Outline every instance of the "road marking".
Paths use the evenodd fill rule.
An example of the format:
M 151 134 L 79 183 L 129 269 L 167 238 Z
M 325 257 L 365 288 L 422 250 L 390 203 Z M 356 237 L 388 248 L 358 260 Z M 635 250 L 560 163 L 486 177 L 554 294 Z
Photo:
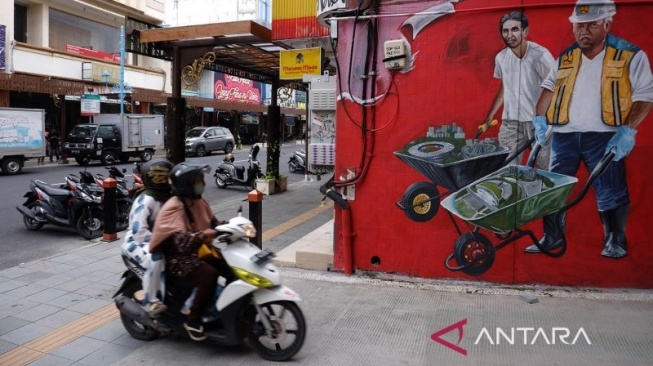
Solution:
M 47 355 L 54 350 L 74 341 L 90 332 L 119 318 L 119 312 L 113 303 L 96 311 L 22 345 L 18 346 L 10 351 L 0 355 L 0 365 L 5 366 L 24 366 L 29 364 L 42 357 Z M 327 210 L 333 209 L 333 202 L 326 202 L 325 204 L 318 206 L 279 225 L 265 231 L 262 236 L 262 242 L 269 240 L 298 225 L 309 220 Z

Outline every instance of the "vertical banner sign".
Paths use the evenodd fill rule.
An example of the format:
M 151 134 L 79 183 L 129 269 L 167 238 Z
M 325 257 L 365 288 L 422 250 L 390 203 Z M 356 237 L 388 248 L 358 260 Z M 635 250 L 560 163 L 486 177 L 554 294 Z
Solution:
M 4 25 L 0 25 L 0 70 L 4 70 L 5 68 L 5 55 L 6 35 L 6 26 Z

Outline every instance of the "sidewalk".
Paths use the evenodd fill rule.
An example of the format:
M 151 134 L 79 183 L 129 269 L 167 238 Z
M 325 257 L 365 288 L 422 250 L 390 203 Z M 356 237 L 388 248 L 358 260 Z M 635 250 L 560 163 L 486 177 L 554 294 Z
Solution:
M 307 342 L 293 361 L 302 365 L 552 365 L 651 365 L 653 358 L 653 290 L 606 290 L 528 286 L 503 286 L 484 283 L 428 280 L 385 274 L 367 275 L 361 272 L 351 276 L 325 271 L 331 264 L 320 260 L 329 256 L 333 238 L 332 205 L 319 206 L 320 195 L 317 189 L 324 182 L 303 181 L 289 185 L 286 193 L 263 197 L 263 246 L 278 251 L 277 263 L 283 264 L 284 283 L 298 292 L 304 300 L 300 304 L 308 323 Z M 132 339 L 123 328 L 111 297 L 119 285 L 124 267 L 120 258 L 119 241 L 108 243 L 96 240 L 76 250 L 0 271 L 0 365 L 198 365 L 209 364 L 232 365 L 269 365 L 248 348 L 217 347 L 170 336 L 151 343 Z M 238 199 L 213 206 L 219 217 L 231 217 L 242 204 L 247 216 L 248 203 Z M 536 296 L 537 303 L 524 302 L 525 295 Z

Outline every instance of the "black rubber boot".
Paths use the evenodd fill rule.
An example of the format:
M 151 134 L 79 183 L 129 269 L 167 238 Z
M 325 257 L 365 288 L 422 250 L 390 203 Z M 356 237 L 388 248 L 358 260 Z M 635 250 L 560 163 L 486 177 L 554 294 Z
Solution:
M 629 204 L 625 204 L 615 209 L 599 213 L 604 226 L 604 230 L 605 234 L 604 239 L 604 246 L 601 255 L 610 258 L 618 259 L 627 255 L 627 244 L 625 232 L 625 226 L 629 209 Z
M 560 226 L 556 225 L 556 213 L 543 217 L 544 234 L 538 243 L 547 251 L 551 251 L 563 245 L 564 235 L 566 228 L 566 213 L 561 214 Z M 525 249 L 525 253 L 539 253 L 542 251 L 534 244 Z

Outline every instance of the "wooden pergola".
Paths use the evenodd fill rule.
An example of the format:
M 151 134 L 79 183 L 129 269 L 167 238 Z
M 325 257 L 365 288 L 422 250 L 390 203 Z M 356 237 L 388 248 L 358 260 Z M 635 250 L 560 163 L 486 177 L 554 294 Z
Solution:
M 268 172 L 278 173 L 279 149 L 273 147 L 278 146 L 281 120 L 280 109 L 277 105 L 277 90 L 280 86 L 279 73 L 279 51 L 291 48 L 283 43 L 271 41 L 271 30 L 252 21 L 235 21 L 231 22 L 176 27 L 148 29 L 139 31 L 139 43 L 152 43 L 158 49 L 165 51 L 172 63 L 172 96 L 168 99 L 166 116 L 168 123 L 167 143 L 170 152 L 168 158 L 174 163 L 184 161 L 184 127 L 183 112 L 185 108 L 185 100 L 181 97 L 182 82 L 199 78 L 199 74 L 202 69 L 208 69 L 253 80 L 271 84 L 272 88 L 271 103 L 268 107 L 268 127 L 267 132 L 268 154 Z

